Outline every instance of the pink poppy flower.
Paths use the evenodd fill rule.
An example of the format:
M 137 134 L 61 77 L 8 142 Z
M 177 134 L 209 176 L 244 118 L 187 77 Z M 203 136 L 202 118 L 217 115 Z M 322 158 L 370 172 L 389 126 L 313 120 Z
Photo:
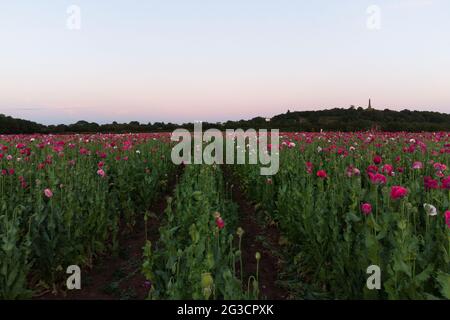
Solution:
M 389 164 L 385 164 L 382 168 L 382 172 L 389 175 L 390 176 L 392 176 L 394 171 L 394 170 L 393 166 Z
M 434 163 L 434 165 L 433 166 L 436 171 L 445 171 L 447 168 L 448 167 L 444 164 L 438 163 Z
M 306 162 L 306 170 L 308 174 L 312 174 L 313 166 L 314 165 L 310 162 Z
M 422 169 L 423 167 L 423 166 L 422 162 L 418 161 L 417 161 L 413 163 L 412 168 L 412 169 L 417 170 Z
M 103 169 L 99 169 L 97 172 L 98 175 L 103 178 L 103 176 L 104 178 L 106 174 L 104 170 Z
M 44 195 L 48 198 L 52 198 L 53 196 L 53 191 L 52 193 L 51 189 L 48 188 L 44 190 Z
M 360 175 L 360 171 L 359 169 L 354 167 L 351 165 L 347 167 L 346 171 L 346 175 L 349 177 L 355 176 L 359 176 Z

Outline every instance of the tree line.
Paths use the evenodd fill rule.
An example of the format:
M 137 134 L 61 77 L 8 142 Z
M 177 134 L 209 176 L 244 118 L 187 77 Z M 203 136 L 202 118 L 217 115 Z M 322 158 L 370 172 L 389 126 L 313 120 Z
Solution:
M 214 128 L 223 129 L 246 129 L 250 128 L 259 129 L 280 129 L 280 131 L 360 131 L 373 129 L 385 131 L 450 131 L 450 114 L 436 112 L 401 110 L 403 111 L 365 109 L 352 107 L 348 109 L 339 108 L 316 111 L 287 111 L 286 113 L 277 115 L 269 119 L 258 117 L 248 120 L 229 121 L 218 123 L 203 123 L 203 129 Z M 179 124 L 159 122 L 149 123 L 141 123 L 137 121 L 125 123 L 98 124 L 94 122 L 80 121 L 73 124 L 45 125 L 26 120 L 18 119 L 0 114 L 0 134 L 12 134 L 53 133 L 57 134 L 74 133 L 110 133 L 169 132 L 179 128 L 194 129 L 194 123 Z

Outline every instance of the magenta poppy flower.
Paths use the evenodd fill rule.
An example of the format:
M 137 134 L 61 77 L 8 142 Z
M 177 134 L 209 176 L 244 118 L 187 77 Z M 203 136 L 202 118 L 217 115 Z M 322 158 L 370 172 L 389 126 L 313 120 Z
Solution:
M 225 224 L 222 218 L 221 217 L 217 217 L 215 221 L 217 226 L 219 229 L 223 229 L 225 225 Z
M 375 165 L 379 165 L 382 161 L 382 157 L 378 155 L 374 157 L 373 161 Z
M 363 203 L 361 206 L 361 210 L 365 215 L 369 215 L 372 211 L 372 205 L 369 203 Z
M 368 165 L 366 172 L 369 173 L 378 173 L 379 168 L 378 167 L 374 165 L 370 165 L 369 167 Z
M 393 186 L 391 189 L 390 195 L 393 200 L 395 200 L 403 198 L 408 194 L 408 190 L 404 187 L 400 186 Z
M 144 281 L 143 286 L 145 288 L 148 290 L 150 290 L 152 286 L 152 282 L 147 280 L 148 281 Z
M 444 214 L 445 216 L 445 220 L 448 227 L 450 228 L 450 210 L 447 210 Z
M 386 184 L 387 180 L 387 178 L 383 175 L 378 173 L 374 174 L 373 173 L 369 173 L 369 176 L 371 183 L 375 184 L 379 184 L 382 185 Z
M 424 179 L 424 183 L 425 189 L 429 190 L 432 189 L 438 189 L 439 187 L 439 182 L 437 180 L 433 179 L 429 176 L 425 176 Z
M 85 148 L 80 148 L 79 153 L 82 155 L 87 155 L 89 152 L 89 150 Z
M 446 176 L 448 177 L 442 179 L 441 181 L 442 185 L 441 188 L 444 189 L 450 190 L 450 176 Z
M 322 179 L 323 179 L 327 178 L 327 174 L 325 170 L 321 170 L 317 171 L 317 175 L 316 173 L 317 177 L 318 177 Z

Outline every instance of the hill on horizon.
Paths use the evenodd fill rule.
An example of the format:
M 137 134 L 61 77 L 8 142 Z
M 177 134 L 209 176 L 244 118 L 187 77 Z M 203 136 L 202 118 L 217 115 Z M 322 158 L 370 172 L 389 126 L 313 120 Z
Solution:
M 203 123 L 203 128 L 234 129 L 240 128 L 245 129 L 251 128 L 258 129 L 280 129 L 280 131 L 361 131 L 374 129 L 384 131 L 450 131 L 450 114 L 427 111 L 413 111 L 407 110 L 397 111 L 386 109 L 382 110 L 351 107 L 347 109 L 339 108 L 315 111 L 288 111 L 282 114 L 276 115 L 269 119 L 262 117 L 257 117 L 247 120 L 229 121 L 218 123 Z M 0 114 L 0 134 L 62 133 L 91 133 L 95 132 L 108 133 L 143 132 L 155 132 L 172 131 L 178 128 L 193 129 L 193 123 L 185 123 L 180 125 L 171 123 L 157 122 L 144 124 L 137 121 L 132 121 L 128 123 L 122 123 L 114 122 L 110 124 L 99 124 L 82 120 L 70 125 L 45 125 Z

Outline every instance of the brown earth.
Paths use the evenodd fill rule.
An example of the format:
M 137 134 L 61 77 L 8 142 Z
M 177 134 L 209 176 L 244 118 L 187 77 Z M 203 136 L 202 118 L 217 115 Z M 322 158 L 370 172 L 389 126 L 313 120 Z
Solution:
M 262 255 L 259 264 L 259 276 L 260 298 L 274 300 L 285 300 L 288 296 L 288 292 L 277 284 L 278 276 L 280 269 L 280 255 L 281 249 L 279 245 L 280 232 L 275 226 L 267 226 L 259 222 L 255 208 L 250 202 L 242 189 L 241 184 L 233 175 L 230 168 L 224 164 L 223 169 L 225 180 L 229 186 L 232 186 L 232 199 L 239 207 L 240 220 L 239 225 L 244 231 L 242 242 L 242 249 L 244 276 L 244 284 L 247 285 L 248 277 L 256 275 L 257 263 L 255 256 L 257 251 Z

